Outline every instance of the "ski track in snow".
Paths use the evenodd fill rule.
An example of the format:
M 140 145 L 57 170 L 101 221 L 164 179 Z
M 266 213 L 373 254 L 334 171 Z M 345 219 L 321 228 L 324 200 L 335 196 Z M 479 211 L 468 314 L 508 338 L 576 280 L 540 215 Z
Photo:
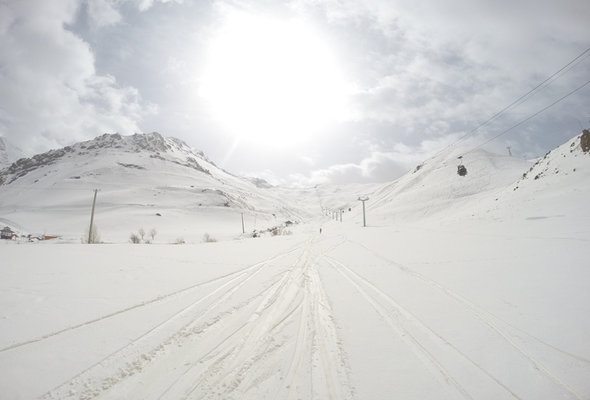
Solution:
M 256 398 L 261 386 L 271 398 L 297 399 L 302 397 L 328 399 L 354 399 L 354 388 L 351 383 L 347 361 L 316 266 L 324 255 L 342 244 L 342 240 L 331 246 L 323 247 L 317 244 L 318 237 L 311 236 L 304 244 L 226 276 L 229 280 L 133 340 L 43 395 L 42 399 L 72 399 L 121 398 L 117 389 L 126 385 L 133 389 L 133 380 L 145 373 L 153 375 L 163 360 L 181 361 L 185 358 L 184 367 L 158 376 L 161 391 L 148 393 L 144 399 L 173 399 Z M 255 280 L 276 267 L 273 262 L 291 254 L 300 250 L 299 256 L 282 271 L 273 275 L 275 279 L 246 300 L 224 312 L 221 306 L 230 304 L 233 296 Z M 205 310 L 193 316 L 179 329 L 167 326 L 175 319 L 186 316 L 189 311 L 209 299 L 213 300 Z M 158 331 L 174 328 L 154 348 L 142 343 Z M 191 346 L 204 341 L 210 344 L 201 348 Z M 188 349 L 191 354 L 182 354 L 182 348 Z M 234 327 L 225 331 L 223 324 Z M 271 380 L 276 375 L 280 376 L 278 380 Z M 236 323 L 245 318 L 243 323 Z
M 263 264 L 284 256 L 296 250 L 297 246 L 295 248 L 281 254 L 273 256 L 263 261 L 224 275 L 202 282 L 200 282 L 164 295 L 160 295 L 156 297 L 111 313 L 74 325 L 34 338 L 25 341 L 12 344 L 0 349 L 0 353 L 42 341 L 64 333 L 94 324 L 122 314 L 131 311 L 156 303 L 161 302 L 175 296 L 203 286 L 209 285 L 230 277 L 243 274 Z
M 348 274 L 342 272 L 342 268 L 350 273 L 351 271 L 343 264 L 330 258 L 327 262 L 334 267 L 338 273 L 348 281 L 351 285 L 355 287 L 358 291 L 383 319 L 408 345 L 414 349 L 416 354 L 424 363 L 427 368 L 442 382 L 453 387 L 462 398 L 469 399 L 474 399 L 466 390 L 451 374 L 435 356 L 401 323 L 400 319 L 401 315 L 397 313 L 390 313 L 377 302 L 374 297 L 370 295 L 368 291 L 362 288 L 360 284 Z
M 553 373 L 541 362 L 515 341 L 512 335 L 501 328 L 495 320 L 499 321 L 533 339 L 562 354 L 584 363 L 589 362 L 584 358 L 567 352 L 547 343 L 541 339 L 502 320 L 491 313 L 483 309 L 463 296 L 447 287 L 402 264 L 389 259 L 377 253 L 362 243 L 346 239 L 348 243 L 354 244 L 361 247 L 374 256 L 397 268 L 397 269 L 414 278 L 433 287 L 466 307 L 473 317 L 479 320 L 487 326 L 527 360 L 533 368 L 550 380 L 564 391 L 564 395 L 568 398 L 583 399 L 583 397 L 561 379 Z M 393 302 L 395 301 L 381 291 L 375 286 L 365 279 L 361 277 L 335 259 L 331 259 L 332 262 L 337 262 L 351 273 L 370 284 L 373 289 Z
M 339 260 L 334 250 L 344 244 L 357 246 L 375 260 L 379 259 L 416 282 L 460 305 L 468 317 L 477 321 L 499 338 L 530 369 L 527 374 L 541 377 L 563 398 L 580 400 L 585 398 L 527 349 L 524 337 L 534 340 L 575 363 L 589 363 L 586 359 L 558 348 L 494 315 L 450 288 L 343 235 L 323 236 L 314 234 L 289 249 L 225 275 L 191 285 L 100 317 L 4 348 L 0 352 L 23 351 L 32 343 L 42 342 L 173 297 L 182 293 L 195 295 L 191 289 L 212 286 L 172 312 L 164 319 L 39 397 L 44 400 L 54 399 L 75 400 L 138 398 L 143 400 L 250 399 L 266 398 L 351 400 L 357 398 L 351 367 L 320 274 L 320 267 L 326 266 L 354 288 L 351 297 L 362 299 L 399 338 L 404 346 L 420 361 L 433 381 L 440 384 L 441 396 L 456 399 L 478 399 L 483 392 L 497 399 L 528 399 L 526 388 L 516 386 L 498 369 L 492 369 L 450 338 L 428 325 L 422 317 L 403 305 L 357 270 L 357 265 Z
M 273 256 L 261 262 L 254 264 L 232 274 L 229 276 L 237 274 L 238 276 L 225 283 L 218 287 L 208 294 L 191 303 L 187 306 L 176 312 L 165 320 L 156 325 L 141 335 L 135 338 L 127 344 L 119 348 L 102 359 L 90 366 L 62 384 L 48 392 L 45 396 L 54 396 L 62 388 L 75 384 L 77 380 L 81 379 L 83 375 L 89 372 L 95 367 L 100 366 L 108 360 L 116 357 L 123 351 L 138 344 L 142 340 L 146 338 L 172 321 L 196 306 L 213 297 L 224 289 L 229 286 L 228 290 L 222 294 L 221 298 L 211 305 L 207 310 L 212 310 L 246 282 L 262 268 L 269 263 L 277 259 L 285 256 L 297 250 L 298 247 Z M 188 326 L 197 322 L 202 318 L 198 318 L 192 320 L 175 333 L 176 334 L 187 329 Z M 218 278 L 222 279 L 228 275 Z M 237 281 L 233 286 L 231 285 Z
M 202 376 L 197 382 L 193 383 L 188 391 L 184 394 L 182 398 L 186 398 L 190 395 L 209 378 L 209 380 L 213 379 L 219 373 L 221 364 L 231 355 L 236 353 L 243 349 L 245 345 L 241 344 L 238 346 L 232 347 L 222 356 L 217 358 L 217 359 L 213 364 L 214 368 L 208 368 L 211 370 L 208 375 Z M 195 366 L 214 352 L 224 345 L 234 336 L 239 332 L 247 328 L 248 323 L 241 326 L 235 331 L 225 338 L 216 346 L 208 352 L 200 359 L 195 362 L 180 376 L 169 386 L 166 389 L 157 399 L 161 399 L 183 378 L 189 374 Z M 285 276 L 287 276 L 290 271 L 286 271 L 280 280 L 278 287 L 280 288 Z M 274 289 L 274 285 L 268 289 L 260 293 L 259 294 L 264 296 L 268 291 L 272 291 Z M 260 307 L 255 311 L 254 315 L 260 314 Z
M 442 365 L 442 364 L 433 354 L 429 352 L 424 344 L 411 334 L 411 326 L 425 331 L 431 340 L 435 342 L 440 346 L 449 346 L 466 361 L 479 370 L 489 378 L 504 389 L 513 399 L 522 399 L 503 383 L 466 354 L 459 349 L 442 336 L 426 325 L 414 314 L 403 307 L 392 298 L 378 288 L 368 280 L 355 272 L 344 264 L 335 259 L 329 257 L 327 261 L 342 276 L 354 286 L 359 292 L 392 327 L 397 332 L 403 336 L 408 335 L 412 341 L 412 345 L 416 346 L 420 352 L 424 352 L 426 356 L 434 365 L 443 376 L 445 382 L 455 386 L 460 394 L 464 397 L 469 398 L 473 398 Z M 394 308 L 395 312 L 388 312 L 385 308 L 381 306 L 378 298 L 382 298 L 387 303 Z M 377 296 L 369 294 L 371 289 Z

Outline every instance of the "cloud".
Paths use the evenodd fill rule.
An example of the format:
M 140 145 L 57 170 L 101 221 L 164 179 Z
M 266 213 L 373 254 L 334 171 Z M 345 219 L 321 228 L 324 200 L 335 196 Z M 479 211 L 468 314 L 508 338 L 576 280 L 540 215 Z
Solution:
M 86 3 L 89 19 L 93 27 L 100 28 L 118 23 L 121 21 L 122 17 L 117 9 L 114 0 L 87 0 Z
M 380 182 L 395 179 L 405 172 L 412 164 L 417 164 L 421 159 L 419 154 L 406 152 L 404 148 L 396 151 L 385 152 L 381 151 L 375 151 L 358 163 L 348 163 L 332 165 L 326 168 L 315 170 L 308 175 L 302 174 L 290 174 L 288 181 L 292 186 L 312 186 L 318 184 L 344 184 L 352 182 Z
M 135 4 L 140 11 L 146 11 L 152 7 L 156 3 L 176 3 L 180 4 L 183 3 L 183 0 L 126 0 Z
M 355 112 L 350 114 L 357 123 L 376 121 L 390 127 L 386 132 L 375 132 L 372 139 L 393 146 L 400 141 L 415 146 L 421 141 L 447 135 L 467 132 L 533 87 L 587 47 L 587 40 L 590 30 L 584 16 L 590 15 L 590 2 L 579 0 L 567 0 L 563 2 L 522 0 L 508 6 L 501 2 L 452 0 L 448 1 L 370 0 L 360 2 L 352 0 L 294 0 L 296 10 L 314 16 L 321 22 L 330 25 L 329 33 L 341 41 L 344 37 L 346 45 L 341 47 L 340 53 L 346 60 L 359 89 L 354 98 Z M 486 130 L 491 135 L 558 98 L 585 81 L 590 70 L 590 63 L 586 59 L 527 102 L 506 114 Z M 589 93 L 584 91 L 532 123 L 546 147 L 555 145 L 550 138 L 556 136 L 547 129 L 549 119 L 571 119 L 588 114 L 584 106 L 590 99 Z
M 299 187 L 311 186 L 319 184 L 344 184 L 352 182 L 361 183 L 393 181 L 402 175 L 456 140 L 458 135 L 447 135 L 431 140 L 425 140 L 416 146 L 409 146 L 402 143 L 398 143 L 388 150 L 382 148 L 375 144 L 367 143 L 369 154 L 357 163 L 347 163 L 337 164 L 312 171 L 308 174 L 291 174 L 284 183 Z M 466 142 L 462 145 L 468 149 L 472 142 Z
M 175 3 L 179 4 L 183 3 L 183 0 L 80 0 L 86 7 L 86 11 L 93 26 L 99 28 L 115 24 L 121 22 L 122 16 L 119 10 L 124 4 L 132 4 L 135 8 L 141 12 L 147 11 L 156 4 Z
M 490 0 L 415 1 L 411 0 L 289 0 L 274 2 L 247 0 L 214 0 L 207 2 L 168 0 L 105 0 L 0 1 L 0 134 L 30 153 L 87 138 L 105 131 L 127 133 L 156 130 L 187 140 L 232 171 L 262 171 L 272 182 L 302 183 L 391 180 L 470 130 L 543 80 L 588 46 L 590 2 L 582 0 L 519 0 L 508 5 Z M 225 14 L 233 9 L 283 20 L 305 20 L 330 47 L 355 91 L 349 100 L 354 109 L 308 141 L 281 151 L 262 145 L 247 145 L 244 139 L 232 157 L 224 157 L 237 138 L 214 121 L 198 94 L 208 42 Z M 557 146 L 579 131 L 581 122 L 587 128 L 590 91 L 586 88 L 533 120 L 486 146 L 505 151 L 505 145 L 511 145 L 515 155 L 535 156 Z M 590 56 L 531 99 L 480 131 L 482 140 L 504 130 L 589 79 Z
M 114 76 L 97 74 L 93 52 L 88 44 L 65 27 L 75 21 L 79 7 L 77 2 L 68 0 L 45 2 L 15 1 L 2 4 L 0 28 L 0 52 L 2 56 L 0 63 L 0 133 L 17 146 L 30 153 L 88 138 L 104 132 L 118 131 L 128 133 L 139 131 L 138 123 L 146 113 L 154 112 L 154 106 L 143 104 L 137 89 L 119 85 Z M 101 24 L 116 19 L 105 10 Z

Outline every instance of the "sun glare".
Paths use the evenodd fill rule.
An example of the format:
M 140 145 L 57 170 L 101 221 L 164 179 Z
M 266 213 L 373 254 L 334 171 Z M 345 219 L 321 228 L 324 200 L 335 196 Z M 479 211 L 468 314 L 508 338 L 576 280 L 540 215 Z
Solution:
M 320 36 L 304 23 L 242 14 L 230 17 L 211 40 L 204 73 L 201 78 L 200 94 L 206 101 L 214 118 L 239 138 L 272 146 L 287 146 L 307 140 L 330 124 L 340 119 L 345 115 L 348 88 L 338 63 L 327 45 L 323 43 Z

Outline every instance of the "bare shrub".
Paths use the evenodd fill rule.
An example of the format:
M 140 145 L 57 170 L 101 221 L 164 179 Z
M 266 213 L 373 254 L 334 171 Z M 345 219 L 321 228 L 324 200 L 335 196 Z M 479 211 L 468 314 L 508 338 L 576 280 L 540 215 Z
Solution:
M 216 240 L 213 236 L 212 238 L 208 233 L 205 233 L 203 236 L 203 237 L 202 241 L 207 243 L 216 242 L 217 242 L 217 238 Z
M 130 238 L 129 236 L 129 241 L 134 244 L 138 244 L 141 243 L 141 238 L 135 233 L 131 233 Z
M 271 229 L 270 228 L 270 232 L 272 236 L 276 236 L 291 235 L 292 233 L 291 231 L 282 226 L 278 226 Z
M 141 241 L 144 241 L 144 239 L 146 233 L 142 226 L 138 231 L 138 233 L 141 239 Z
M 185 242 L 184 238 L 181 237 L 176 239 L 175 244 L 186 244 L 186 240 Z

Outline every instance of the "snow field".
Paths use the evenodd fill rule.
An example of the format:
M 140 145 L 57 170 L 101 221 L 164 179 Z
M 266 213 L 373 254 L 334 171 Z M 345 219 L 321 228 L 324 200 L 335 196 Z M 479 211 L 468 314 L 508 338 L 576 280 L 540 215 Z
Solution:
M 580 241 L 471 235 L 464 248 L 455 245 L 456 233 L 407 227 L 359 229 L 355 224 L 323 220 L 324 233 L 320 236 L 318 223 L 301 226 L 292 236 L 184 246 L 81 245 L 45 246 L 5 246 L 7 259 L 20 261 L 2 270 L 5 299 L 2 303 L 3 326 L 0 347 L 0 390 L 12 399 L 258 399 L 262 398 L 307 399 L 374 399 L 397 396 L 407 399 L 585 399 L 590 392 L 586 377 L 590 371 L 589 322 L 578 316 L 588 314 L 590 304 L 585 244 Z M 71 250 L 59 259 L 46 256 L 47 264 L 38 264 L 39 255 L 57 255 L 64 246 Z

